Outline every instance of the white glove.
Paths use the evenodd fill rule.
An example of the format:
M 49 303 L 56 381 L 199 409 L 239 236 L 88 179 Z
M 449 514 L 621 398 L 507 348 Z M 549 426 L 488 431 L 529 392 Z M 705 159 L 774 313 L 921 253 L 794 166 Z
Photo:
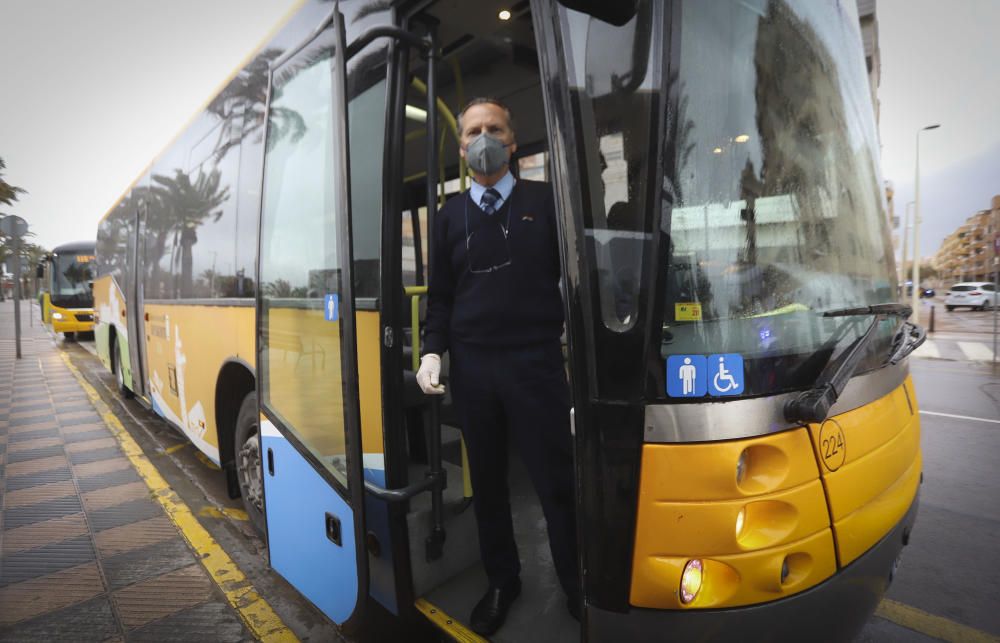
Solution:
M 421 359 L 421 363 L 416 375 L 417 382 L 423 392 L 429 395 L 441 395 L 445 393 L 445 387 L 439 383 L 441 365 L 440 356 L 436 354 L 425 354 Z

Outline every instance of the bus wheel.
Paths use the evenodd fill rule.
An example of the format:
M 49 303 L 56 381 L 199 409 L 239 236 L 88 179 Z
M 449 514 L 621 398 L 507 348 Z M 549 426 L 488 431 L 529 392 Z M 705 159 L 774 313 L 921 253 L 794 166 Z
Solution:
M 249 393 L 242 402 L 236 423 L 234 449 L 236 456 L 237 477 L 244 506 L 251 523 L 258 532 L 263 535 L 265 530 L 263 495 L 263 480 L 259 428 L 259 419 L 256 393 Z
M 65 341 L 70 342 L 75 341 L 76 337 L 76 333 L 74 332 L 67 332 L 63 333 Z
M 116 380 L 119 393 L 126 399 L 132 399 L 133 393 L 126 386 L 124 380 L 124 376 L 121 363 L 120 346 L 118 341 L 115 338 L 112 342 L 112 365 Z

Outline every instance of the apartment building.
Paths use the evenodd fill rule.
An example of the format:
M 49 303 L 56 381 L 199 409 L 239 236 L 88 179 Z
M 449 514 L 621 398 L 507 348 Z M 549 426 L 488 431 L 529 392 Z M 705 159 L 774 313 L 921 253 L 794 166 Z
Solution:
M 943 285 L 964 281 L 994 281 L 995 272 L 1000 269 L 1000 259 L 994 247 L 1000 237 L 1000 195 L 992 197 L 990 209 L 982 210 L 971 216 L 952 233 L 945 237 L 934 259 L 934 265 L 938 273 L 938 278 Z

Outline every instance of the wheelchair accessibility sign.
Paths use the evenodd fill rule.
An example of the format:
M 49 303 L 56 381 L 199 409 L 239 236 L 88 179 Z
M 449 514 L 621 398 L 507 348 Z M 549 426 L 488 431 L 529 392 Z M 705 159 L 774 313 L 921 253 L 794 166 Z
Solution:
M 715 397 L 739 395 L 743 393 L 745 381 L 742 356 L 738 354 L 717 354 L 706 357 L 702 355 L 673 355 L 668 357 L 666 365 L 667 392 L 670 397 L 702 397 L 707 394 Z

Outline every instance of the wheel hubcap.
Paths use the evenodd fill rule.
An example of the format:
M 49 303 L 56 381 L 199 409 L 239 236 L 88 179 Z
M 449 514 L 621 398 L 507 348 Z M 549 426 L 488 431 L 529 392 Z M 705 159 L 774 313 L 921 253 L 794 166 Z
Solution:
M 263 511 L 263 489 L 259 439 L 256 433 L 256 427 L 254 427 L 253 434 L 244 442 L 239 451 L 238 475 L 245 495 L 245 501 L 253 506 L 259 511 Z

